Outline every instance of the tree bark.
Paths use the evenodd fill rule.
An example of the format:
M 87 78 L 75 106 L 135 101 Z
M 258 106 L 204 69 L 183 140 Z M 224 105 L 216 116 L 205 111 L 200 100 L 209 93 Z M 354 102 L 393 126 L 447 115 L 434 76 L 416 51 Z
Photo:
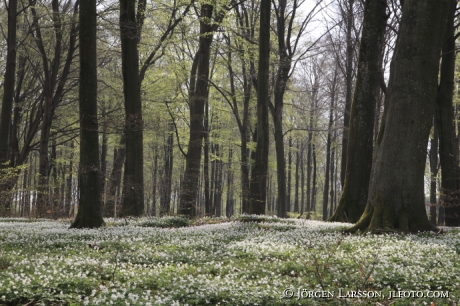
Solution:
M 344 185 L 339 204 L 330 221 L 355 223 L 361 217 L 367 202 L 370 175 L 372 165 L 373 143 L 373 133 L 375 110 L 375 106 L 379 98 L 380 86 L 380 57 L 384 44 L 384 36 L 387 17 L 385 0 L 367 0 L 365 4 L 363 27 L 363 32 L 360 45 L 357 78 L 351 112 L 350 127 L 348 139 L 348 157 L 346 161 L 346 172 Z
M 3 92 L 1 112 L 0 123 L 0 169 L 6 168 L 9 157 L 9 133 L 11 122 L 13 105 L 16 71 L 17 45 L 16 46 L 17 10 L 17 0 L 9 0 L 8 4 L 8 23 L 7 50 L 5 72 L 3 82 Z M 0 207 L 2 217 L 8 215 L 10 207 L 4 207 Z M 0 185 L 2 191 L 4 189 L 2 185 Z
M 269 68 L 270 46 L 270 14 L 271 0 L 261 0 L 260 11 L 259 57 L 258 74 L 257 107 L 257 141 L 255 163 L 251 176 L 250 189 L 251 196 L 250 205 L 250 213 L 255 214 L 265 214 L 268 165 L 269 135 L 268 109 L 269 93 Z
M 190 118 L 190 130 L 188 148 L 186 159 L 186 167 L 183 182 L 181 186 L 179 209 L 178 213 L 191 218 L 195 216 L 197 208 L 196 203 L 196 197 L 198 189 L 198 183 L 200 176 L 200 169 L 202 142 L 204 137 L 204 131 L 203 127 L 204 119 L 204 110 L 209 93 L 208 86 L 211 46 L 213 38 L 213 31 L 217 28 L 212 21 L 214 6 L 210 4 L 203 4 L 201 8 L 199 48 L 194 58 L 190 80 L 189 100 Z
M 125 137 L 126 153 L 124 171 L 122 199 L 122 205 L 120 216 L 140 216 L 144 214 L 144 193 L 143 170 L 143 127 L 142 108 L 140 88 L 138 45 L 140 39 L 141 23 L 136 17 L 135 0 L 120 0 L 120 25 L 121 49 L 124 102 L 125 114 Z
M 383 124 L 377 139 L 377 148 L 371 174 L 368 201 L 362 217 L 350 231 L 362 230 L 373 231 L 384 229 L 408 231 L 421 231 L 434 229 L 428 220 L 425 208 L 424 177 L 428 139 L 434 112 L 434 102 L 436 97 L 439 62 L 443 36 L 451 0 L 434 1 L 428 0 L 406 0 L 404 6 L 390 73 L 390 79 L 385 102 L 387 106 Z
M 233 152 L 232 148 L 229 148 L 228 158 L 227 171 L 227 188 L 226 209 L 226 217 L 229 218 L 234 215 L 234 186 L 233 181 L 232 162 L 232 158 Z
M 96 18 L 97 14 L 96 9 L 96 0 L 82 0 L 80 6 L 79 22 L 80 79 L 79 97 L 80 113 L 80 155 L 79 178 L 79 187 L 80 193 L 78 213 L 70 228 L 96 228 L 102 226 L 104 222 L 102 216 L 102 209 L 100 197 L 100 178 L 99 169 L 100 165 L 99 156 L 98 131 L 97 102 L 97 68 L 96 39 L 97 25 Z
M 431 138 L 430 149 L 430 176 L 431 180 L 430 185 L 430 221 L 432 225 L 437 225 L 437 206 L 438 208 L 437 201 L 437 187 L 436 180 L 437 182 L 438 164 L 438 146 L 439 140 L 438 131 L 438 127 L 436 122 L 434 122 L 433 138 Z
M 104 213 L 104 217 L 115 217 L 115 207 L 117 200 L 117 192 L 120 188 L 121 181 L 122 175 L 122 170 L 125 159 L 126 153 L 125 138 L 124 134 L 122 134 L 119 146 L 114 148 L 114 152 L 113 163 L 108 185 L 108 188 L 106 200 L 103 211 Z
M 347 0 L 348 4 L 346 15 L 346 47 L 346 95 L 344 115 L 343 129 L 342 144 L 341 171 L 340 176 L 341 186 L 344 187 L 345 180 L 347 157 L 348 149 L 349 128 L 350 124 L 350 111 L 352 103 L 353 77 L 353 44 L 352 34 L 354 23 L 354 10 L 353 8 L 355 0 Z M 380 0 L 385 1 L 387 0 Z
M 440 81 L 436 101 L 436 118 L 439 129 L 439 150 L 441 169 L 441 186 L 440 205 L 444 207 L 445 215 L 445 226 L 460 226 L 460 189 L 458 159 L 455 137 L 453 98 L 456 51 L 455 47 L 455 29 L 454 22 L 456 6 L 456 1 L 452 0 L 449 16 L 443 42 Z

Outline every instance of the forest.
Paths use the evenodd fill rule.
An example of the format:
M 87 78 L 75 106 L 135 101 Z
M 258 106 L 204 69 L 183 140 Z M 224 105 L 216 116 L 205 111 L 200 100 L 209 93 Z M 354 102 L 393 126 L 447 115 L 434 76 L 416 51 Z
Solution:
M 454 0 L 5 0 L 0 3 L 0 97 L 0 305 L 217 305 L 346 305 L 350 303 L 389 305 L 391 297 L 404 297 L 400 305 L 413 305 L 404 292 L 414 290 L 415 304 L 450 305 L 460 298 L 459 260 L 460 246 L 460 141 L 459 65 L 456 60 L 459 17 L 458 1 Z
M 1 214 L 6 217 L 75 218 L 75 227 L 97 227 L 108 217 L 181 215 L 215 217 L 245 214 L 265 214 L 350 222 L 364 229 L 391 228 L 409 231 L 429 229 L 433 225 L 458 225 L 458 111 L 455 74 L 456 4 L 444 9 L 434 16 L 428 7 L 409 6 L 406 19 L 399 1 L 286 1 L 266 3 L 254 1 L 211 3 L 190 2 L 102 1 L 90 4 L 58 0 L 25 3 L 14 1 L 2 4 L 2 63 L 3 77 L 0 154 L 1 170 Z M 427 28 L 419 29 L 409 25 L 418 22 Z

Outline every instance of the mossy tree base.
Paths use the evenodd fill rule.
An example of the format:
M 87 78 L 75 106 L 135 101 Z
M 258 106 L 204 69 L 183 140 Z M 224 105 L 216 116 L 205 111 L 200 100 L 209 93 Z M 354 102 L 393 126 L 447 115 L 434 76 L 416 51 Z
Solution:
M 425 210 L 424 179 L 426 161 L 427 145 L 433 118 L 435 101 L 438 87 L 439 57 L 441 53 L 442 37 L 445 27 L 451 1 L 447 0 L 434 1 L 424 0 L 406 0 L 403 9 L 397 41 L 394 52 L 388 86 L 385 98 L 385 111 L 377 141 L 370 179 L 368 198 L 365 211 L 357 223 L 348 232 L 362 231 L 369 232 L 388 230 L 411 232 L 437 230 L 429 221 Z
M 391 205 L 385 205 L 381 202 L 374 206 L 368 205 L 358 222 L 352 227 L 344 231 L 352 234 L 358 231 L 366 233 L 399 232 L 411 233 L 425 231 L 439 231 L 436 227 L 429 222 L 424 209 L 415 209 L 410 207 L 396 212 Z M 421 206 L 425 206 L 422 202 Z

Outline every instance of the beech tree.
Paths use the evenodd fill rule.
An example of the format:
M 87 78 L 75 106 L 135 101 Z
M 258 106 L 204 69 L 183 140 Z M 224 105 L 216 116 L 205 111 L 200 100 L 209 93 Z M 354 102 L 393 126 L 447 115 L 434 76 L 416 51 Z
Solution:
M 4 169 L 8 166 L 9 156 L 9 134 L 11 122 L 15 84 L 16 66 L 17 51 L 16 38 L 17 12 L 17 0 L 9 0 L 7 9 L 8 13 L 7 53 L 6 60 L 6 67 L 4 77 L 2 104 L 0 122 L 0 170 Z M 5 196 L 0 194 L 0 216 L 5 216 L 9 214 L 10 208 L 10 202 L 1 199 Z M 9 180 L 3 181 L 3 178 L 0 182 L 0 191 L 8 190 L 11 189 L 11 183 Z
M 372 231 L 383 229 L 410 231 L 430 230 L 434 227 L 429 223 L 425 209 L 424 178 L 428 138 L 431 126 L 437 89 L 437 79 L 443 35 L 451 2 L 450 0 L 435 1 L 427 0 L 405 0 L 396 46 L 391 67 L 389 84 L 387 89 L 385 114 L 377 140 L 377 146 L 370 181 L 368 201 L 364 212 L 359 221 L 349 231 L 363 230 Z
M 80 0 L 79 29 L 80 75 L 79 98 L 80 124 L 80 155 L 79 178 L 79 189 L 80 193 L 78 213 L 70 228 L 96 228 L 101 226 L 104 222 L 102 216 L 101 194 L 100 191 L 101 184 L 99 172 L 100 167 L 99 156 L 98 124 L 97 111 L 97 66 L 96 43 L 97 26 L 96 19 L 96 0 Z
M 379 60 L 384 46 L 384 36 L 387 17 L 385 0 L 369 0 L 365 1 L 363 28 L 359 56 L 357 77 L 351 112 L 348 137 L 348 157 L 346 161 L 346 171 L 343 191 L 336 211 L 329 221 L 350 222 L 357 222 L 361 216 L 367 203 L 368 189 L 372 163 L 373 143 L 373 133 L 375 106 L 379 98 L 381 69 Z
M 460 190 L 458 156 L 458 150 L 456 149 L 453 104 L 454 79 L 456 54 L 455 49 L 455 27 L 454 22 L 457 5 L 457 1 L 452 0 L 445 35 L 442 49 L 441 66 L 440 82 L 436 99 L 436 123 L 438 127 L 439 139 L 439 151 L 441 167 L 441 190 L 440 203 L 445 211 L 445 224 L 448 226 L 460 226 Z
M 257 144 L 255 154 L 255 161 L 250 180 L 250 203 L 249 212 L 253 214 L 265 214 L 267 177 L 268 171 L 269 129 L 268 114 L 269 88 L 269 79 L 270 39 L 270 14 L 271 0 L 261 0 L 260 11 L 259 57 L 258 59 L 257 96 Z
M 197 210 L 196 199 L 200 174 L 202 144 L 205 132 L 204 128 L 205 110 L 207 103 L 209 92 L 208 86 L 210 63 L 211 46 L 214 35 L 229 8 L 225 5 L 221 8 L 211 3 L 202 3 L 200 11 L 200 33 L 198 50 L 194 56 L 190 76 L 189 99 L 190 123 L 188 147 L 188 151 L 186 155 L 186 166 L 180 194 L 180 201 L 178 213 L 191 217 L 195 216 Z

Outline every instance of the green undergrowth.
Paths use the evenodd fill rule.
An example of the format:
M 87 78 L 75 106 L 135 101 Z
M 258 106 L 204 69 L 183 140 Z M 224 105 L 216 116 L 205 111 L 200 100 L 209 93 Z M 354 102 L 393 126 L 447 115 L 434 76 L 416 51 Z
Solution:
M 454 305 L 459 302 L 460 284 L 460 232 L 449 231 L 441 235 L 428 234 L 408 235 L 393 234 L 373 235 L 342 235 L 341 230 L 350 224 L 248 216 L 239 219 L 211 218 L 193 220 L 177 217 L 106 220 L 106 226 L 100 229 L 84 230 L 68 229 L 69 221 L 12 222 L 0 220 L 0 305 L 236 305 Z M 404 297 L 388 298 L 396 292 L 431 293 L 443 296 Z

